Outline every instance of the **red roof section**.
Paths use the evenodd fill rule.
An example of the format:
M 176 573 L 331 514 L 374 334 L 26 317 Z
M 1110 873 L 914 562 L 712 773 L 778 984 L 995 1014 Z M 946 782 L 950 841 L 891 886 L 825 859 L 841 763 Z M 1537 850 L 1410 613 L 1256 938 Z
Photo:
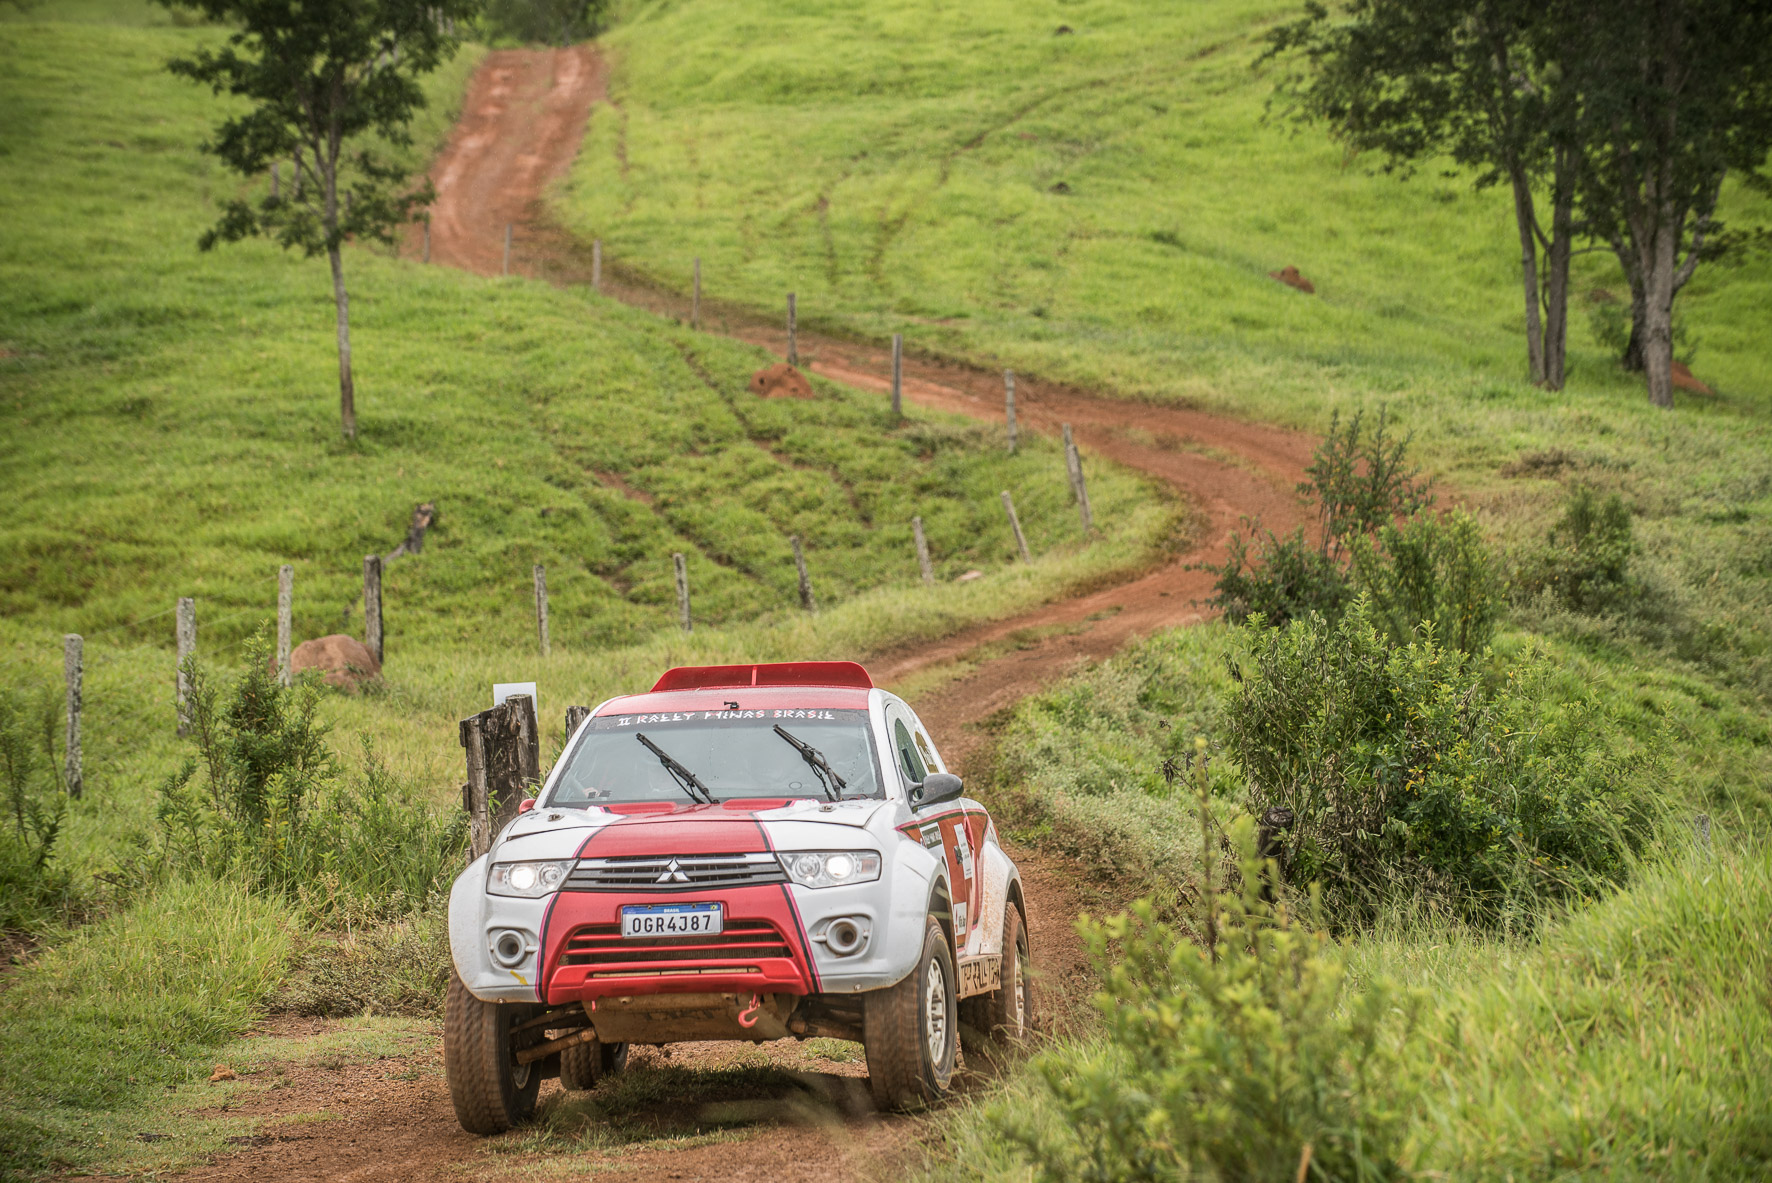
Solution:
M 858 687 L 778 686 L 700 688 L 660 691 L 620 697 L 607 702 L 598 713 L 600 717 L 618 715 L 699 711 L 723 711 L 729 702 L 738 702 L 740 710 L 759 712 L 796 709 L 867 709 L 870 690 Z
M 785 687 L 789 686 L 873 688 L 874 684 L 866 670 L 858 663 L 847 661 L 805 661 L 795 662 L 673 668 L 661 676 L 652 688 L 654 693 L 697 688 Z

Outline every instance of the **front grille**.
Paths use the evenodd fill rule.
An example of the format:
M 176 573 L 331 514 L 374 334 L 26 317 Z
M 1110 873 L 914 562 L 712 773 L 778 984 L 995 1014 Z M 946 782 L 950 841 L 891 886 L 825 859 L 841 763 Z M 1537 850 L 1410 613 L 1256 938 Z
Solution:
M 733 920 L 717 935 L 623 939 L 619 924 L 586 925 L 576 930 L 568 939 L 562 958 L 562 965 L 591 967 L 591 977 L 666 976 L 712 974 L 760 973 L 759 959 L 790 958 L 794 955 L 784 936 L 771 922 L 758 920 Z
M 787 878 L 776 856 L 766 852 L 735 854 L 590 858 L 580 859 L 564 884 L 565 890 L 642 892 L 714 889 L 787 882 Z

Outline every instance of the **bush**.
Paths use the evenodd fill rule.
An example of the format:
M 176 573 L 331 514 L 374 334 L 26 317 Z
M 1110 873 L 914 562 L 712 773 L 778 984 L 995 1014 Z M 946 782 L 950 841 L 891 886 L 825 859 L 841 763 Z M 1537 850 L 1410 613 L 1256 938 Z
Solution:
M 1545 547 L 1525 557 L 1514 574 L 1514 597 L 1523 599 L 1548 594 L 1563 608 L 1593 615 L 1626 607 L 1639 595 L 1642 586 L 1631 578 L 1629 564 L 1635 549 L 1630 511 L 1616 492 L 1601 502 L 1592 489 L 1582 485 L 1571 492 L 1564 510 Z
M 1338 919 L 1361 922 L 1385 899 L 1408 894 L 1482 923 L 1531 913 L 1539 895 L 1559 896 L 1622 878 L 1653 827 L 1653 796 L 1647 783 L 1653 757 L 1632 751 L 1611 717 L 1590 697 L 1559 706 L 1549 701 L 1547 668 L 1530 656 L 1501 672 L 1493 689 L 1476 659 L 1442 644 L 1429 626 L 1407 645 L 1393 648 L 1372 625 L 1370 604 L 1361 598 L 1338 623 L 1295 622 L 1283 630 L 1245 629 L 1245 656 L 1233 660 L 1232 675 L 1240 684 L 1226 705 L 1227 746 L 1241 767 L 1255 812 L 1280 807 L 1293 815 L 1281 862 L 1292 885 L 1320 884 Z
M 54 692 L 46 687 L 32 691 L 17 687 L 0 687 L 0 790 L 4 790 L 4 819 L 0 821 L 0 930 L 35 930 L 66 916 L 75 899 L 70 873 L 55 863 L 55 853 L 66 815 L 66 804 L 55 768 L 54 734 L 60 717 Z
M 1368 595 L 1375 615 L 1396 644 L 1405 644 L 1420 624 L 1431 623 L 1441 638 L 1466 653 L 1477 653 L 1492 636 L 1497 588 L 1490 558 L 1475 521 L 1460 511 L 1440 518 L 1429 511 L 1434 497 L 1417 469 L 1407 466 L 1407 440 L 1391 437 L 1383 408 L 1369 431 L 1358 413 L 1343 427 L 1338 415 L 1316 452 L 1299 491 L 1317 501 L 1321 542 L 1313 548 L 1301 528 L 1283 540 L 1269 531 L 1253 531 L 1254 555 L 1240 534 L 1231 535 L 1225 564 L 1206 568 L 1217 576 L 1211 604 L 1239 626 L 1258 614 L 1273 628 L 1315 615 L 1334 623 L 1357 592 Z
M 1413 515 L 1401 527 L 1386 522 L 1372 536 L 1356 535 L 1349 541 L 1355 586 L 1369 598 L 1374 618 L 1381 623 L 1392 645 L 1407 644 L 1421 625 L 1431 625 L 1435 638 L 1466 654 L 1478 654 L 1493 637 L 1497 605 L 1497 584 L 1490 555 L 1475 521 L 1467 514 L 1457 511 L 1442 517 L 1424 513 Z
M 452 963 L 448 940 L 446 911 L 439 900 L 434 906 L 395 920 L 379 919 L 371 909 L 332 917 L 331 931 L 299 937 L 289 980 L 272 1003 L 273 1010 L 320 1017 L 341 1017 L 362 1014 L 402 1015 L 440 1019 Z
M 564 47 L 578 41 L 595 37 L 607 24 L 609 0 L 489 0 L 481 20 L 483 30 L 491 40 L 554 44 Z
M 1390 1179 L 1402 1176 L 1398 1161 L 1416 1084 L 1415 1024 L 1422 1000 L 1377 976 L 1348 993 L 1341 956 L 1319 928 L 1302 926 L 1285 907 L 1266 904 L 1251 818 L 1241 817 L 1228 828 L 1237 859 L 1231 889 L 1205 892 L 1201 927 L 1212 935 L 1198 942 L 1156 920 L 1148 900 L 1085 933 L 1106 980 L 1094 1001 L 1105 1021 L 1107 1045 L 1096 1052 L 1062 1045 L 1036 1059 L 1033 1065 L 1061 1120 L 1030 1120 L 1028 1110 L 999 1105 L 990 1116 L 1000 1132 L 1021 1147 L 1041 1180 L 1171 1180 Z
M 163 784 L 157 810 L 165 857 L 173 865 L 219 877 L 232 876 L 254 887 L 298 895 L 308 914 L 324 919 L 347 901 L 372 901 L 382 916 L 396 916 L 424 904 L 461 862 L 466 818 L 454 811 L 442 815 L 404 793 L 364 738 L 361 766 L 348 776 L 326 742 L 328 728 L 317 719 L 320 688 L 312 679 L 285 688 L 272 671 L 263 634 L 248 645 L 246 670 L 223 695 L 195 661 L 190 666 L 190 710 L 199 753 Z

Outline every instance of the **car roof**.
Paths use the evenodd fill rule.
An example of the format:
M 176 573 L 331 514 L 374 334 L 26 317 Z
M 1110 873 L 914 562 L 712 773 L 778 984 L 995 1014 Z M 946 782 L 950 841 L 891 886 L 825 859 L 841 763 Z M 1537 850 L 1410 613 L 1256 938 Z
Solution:
M 736 702 L 739 710 L 840 709 L 869 709 L 871 690 L 857 687 L 801 686 L 758 686 L 754 687 L 726 687 L 657 691 L 612 698 L 596 711 L 599 718 L 615 715 L 730 710 L 729 704 Z

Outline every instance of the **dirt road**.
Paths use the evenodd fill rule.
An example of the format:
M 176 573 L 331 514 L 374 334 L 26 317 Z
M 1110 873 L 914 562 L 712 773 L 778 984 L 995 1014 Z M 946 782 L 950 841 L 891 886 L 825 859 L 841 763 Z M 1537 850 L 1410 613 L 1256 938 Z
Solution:
M 861 1099 L 859 1063 L 815 1056 L 810 1045 L 735 1050 L 725 1045 L 697 1045 L 639 1056 L 651 1084 L 554 1111 L 549 1130 L 486 1141 L 461 1134 L 450 1111 L 433 1035 L 418 1034 L 410 1051 L 364 1062 L 316 1066 L 296 1055 L 271 1069 L 278 1087 L 247 1090 L 233 1111 L 264 1116 L 266 1132 L 252 1146 L 188 1175 L 189 1179 L 461 1179 L 584 1173 L 623 1179 L 807 1181 L 891 1177 L 914 1152 L 926 1119 L 877 1117 Z M 1069 422 L 1087 458 L 1105 457 L 1163 481 L 1197 511 L 1199 546 L 1136 578 L 927 645 L 875 655 L 870 668 L 888 684 L 959 661 L 1018 633 L 1034 639 L 978 661 L 917 697 L 916 707 L 941 728 L 944 748 L 963 770 L 985 739 L 981 726 L 992 713 L 1057 680 L 1078 663 L 1105 657 L 1142 634 L 1198 620 L 1210 579 L 1190 565 L 1222 556 L 1227 535 L 1243 514 L 1285 531 L 1302 519 L 1295 491 L 1313 442 L 1299 435 L 1195 411 L 1130 403 L 1018 375 L 1017 408 L 1023 429 L 1053 433 Z M 473 80 L 458 129 L 431 172 L 438 191 L 430 247 L 432 261 L 491 275 L 505 267 L 505 224 L 514 223 L 510 270 L 566 283 L 589 282 L 589 252 L 548 220 L 545 187 L 567 171 L 605 84 L 602 62 L 590 48 L 491 53 Z M 1083 902 L 1077 869 L 1030 852 L 1017 852 L 1028 884 L 1031 934 L 1051 1024 L 1085 995 L 1088 975 L 1071 924 Z M 911 403 L 1000 422 L 1003 380 L 996 372 L 907 356 L 904 391 Z M 863 389 L 889 389 L 889 350 L 800 332 L 801 362 L 817 374 Z M 687 320 L 687 298 L 644 285 L 610 259 L 602 274 L 604 292 L 662 315 Z M 704 301 L 704 323 L 785 355 L 785 330 L 741 308 Z M 423 247 L 415 234 L 404 249 L 415 256 Z

